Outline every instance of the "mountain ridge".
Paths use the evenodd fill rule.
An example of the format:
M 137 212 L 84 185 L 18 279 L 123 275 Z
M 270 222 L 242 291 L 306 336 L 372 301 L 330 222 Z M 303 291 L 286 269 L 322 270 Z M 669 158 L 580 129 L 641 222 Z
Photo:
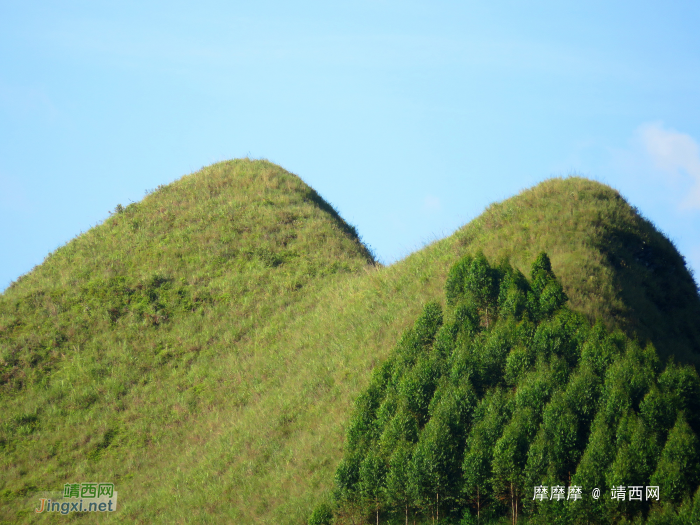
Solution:
M 448 270 L 463 255 L 481 250 L 492 260 L 508 256 L 516 268 L 526 269 L 535 253 L 547 250 L 573 307 L 582 306 L 585 314 L 659 345 L 660 353 L 696 363 L 698 335 L 689 323 L 698 313 L 697 288 L 676 249 L 611 188 L 580 178 L 552 179 L 490 208 L 467 226 L 390 266 L 380 267 L 349 225 L 298 178 L 267 162 L 240 160 L 214 165 L 115 213 L 105 223 L 58 250 L 45 264 L 69 256 L 71 267 L 43 266 L 12 285 L 0 298 L 1 404 L 8 416 L 0 432 L 5 478 L 0 482 L 1 518 L 12 523 L 36 490 L 79 480 L 75 476 L 108 475 L 120 485 L 121 518 L 138 522 L 177 521 L 196 515 L 248 523 L 301 523 L 332 482 L 353 400 L 425 303 L 441 299 Z M 189 203 L 198 215 L 189 222 L 153 199 L 167 196 L 174 207 Z M 666 259 L 674 270 L 669 277 L 656 267 Z M 634 306 L 627 304 L 639 286 L 645 291 Z M 273 185 L 251 186 L 249 181 L 266 177 Z M 173 472 L 160 488 L 154 484 L 164 471 Z M 660 278 L 672 280 L 660 296 Z M 176 493 L 180 508 L 166 503 Z M 648 328 L 659 318 L 664 326 Z M 617 235 L 605 240 L 614 227 Z

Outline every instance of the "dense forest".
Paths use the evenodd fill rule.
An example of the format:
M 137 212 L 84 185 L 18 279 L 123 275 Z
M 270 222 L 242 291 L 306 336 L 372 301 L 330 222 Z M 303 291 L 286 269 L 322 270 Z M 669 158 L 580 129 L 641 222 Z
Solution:
M 370 384 L 359 396 L 347 432 L 345 453 L 335 475 L 335 487 L 330 497 L 315 508 L 309 520 L 310 525 L 357 523 L 650 523 L 700 523 L 700 381 L 694 367 L 660 359 L 652 343 L 643 345 L 619 331 L 611 331 L 567 307 L 567 297 L 544 252 L 533 262 L 529 280 L 504 259 L 494 266 L 481 254 L 465 256 L 450 269 L 445 288 L 446 308 L 430 301 L 384 362 L 374 370 Z

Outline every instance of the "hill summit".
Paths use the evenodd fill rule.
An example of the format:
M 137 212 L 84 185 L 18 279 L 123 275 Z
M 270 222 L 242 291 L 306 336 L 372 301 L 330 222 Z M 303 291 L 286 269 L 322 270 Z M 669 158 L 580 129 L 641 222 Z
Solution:
M 695 363 L 700 353 L 700 302 L 695 284 L 676 248 L 612 188 L 581 178 L 552 179 L 493 206 L 465 227 L 388 267 L 379 266 L 354 230 L 319 195 L 296 176 L 268 162 L 244 159 L 216 164 L 156 190 L 139 203 L 117 208 L 106 221 L 58 249 L 33 271 L 14 282 L 0 297 L 0 440 L 0 519 L 10 523 L 50 518 L 32 515 L 38 491 L 61 491 L 65 483 L 98 480 L 116 483 L 120 509 L 114 520 L 146 523 L 215 520 L 242 523 L 305 523 L 311 509 L 333 486 L 334 472 L 342 456 L 345 433 L 354 400 L 428 302 L 442 302 L 449 269 L 464 256 L 482 251 L 492 262 L 508 257 L 514 268 L 526 272 L 539 252 L 547 252 L 571 308 L 645 343 L 652 342 L 663 356 Z
M 10 286 L 3 296 L 4 305 L 13 304 L 3 311 L 2 337 L 11 344 L 1 374 L 6 388 L 36 381 L 72 348 L 93 344 L 96 336 L 144 326 L 175 326 L 200 308 L 213 312 L 227 302 L 236 315 L 226 323 L 229 337 L 241 338 L 265 316 L 268 309 L 281 307 L 295 300 L 297 291 L 329 274 L 354 271 L 375 261 L 352 228 L 320 196 L 297 177 L 267 162 L 241 160 L 217 164 L 150 193 L 142 202 L 117 207 L 108 220 L 50 254 L 42 264 Z
M 643 341 L 652 341 L 662 354 L 696 362 L 700 351 L 700 303 L 697 286 L 682 257 L 674 245 L 615 190 L 603 184 L 578 177 L 550 179 L 503 202 L 493 204 L 479 217 L 454 234 L 458 243 L 471 248 L 482 249 L 489 258 L 510 258 L 521 271 L 527 273 L 528 263 L 541 251 L 547 252 L 570 300 L 571 307 L 584 313 L 593 321 L 600 318 L 609 328 L 618 327 Z

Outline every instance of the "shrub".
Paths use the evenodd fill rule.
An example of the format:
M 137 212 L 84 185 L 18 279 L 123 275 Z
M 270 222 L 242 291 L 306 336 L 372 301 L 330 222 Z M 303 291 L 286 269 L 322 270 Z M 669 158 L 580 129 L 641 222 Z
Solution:
M 333 515 L 332 510 L 329 504 L 325 502 L 323 502 L 316 506 L 316 507 L 309 518 L 308 525 L 332 525 Z

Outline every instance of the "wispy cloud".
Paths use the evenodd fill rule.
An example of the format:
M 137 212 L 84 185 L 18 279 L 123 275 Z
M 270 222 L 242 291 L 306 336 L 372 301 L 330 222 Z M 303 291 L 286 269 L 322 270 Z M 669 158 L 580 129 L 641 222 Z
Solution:
M 700 146 L 690 135 L 671 129 L 664 128 L 663 123 L 647 123 L 637 128 L 637 135 L 646 154 L 652 161 L 654 166 L 661 174 L 672 177 L 683 185 L 690 188 L 686 195 L 680 203 L 680 207 L 684 209 L 700 209 Z

